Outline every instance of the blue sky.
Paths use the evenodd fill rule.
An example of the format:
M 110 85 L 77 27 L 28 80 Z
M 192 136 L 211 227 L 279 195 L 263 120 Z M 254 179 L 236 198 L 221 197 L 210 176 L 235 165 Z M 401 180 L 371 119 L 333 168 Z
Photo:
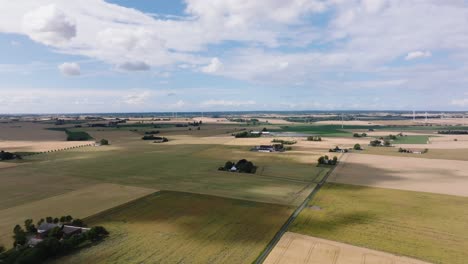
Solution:
M 167 1 L 159 0 L 116 0 L 112 1 L 90 0 L 76 1 L 56 0 L 7 1 L 0 6 L 0 113 L 52 113 L 99 112 L 268 110 L 466 110 L 468 105 L 468 3 L 463 0 L 436 1 L 396 0 L 259 0 L 255 1 L 241 0 L 210 1 L 206 0 Z

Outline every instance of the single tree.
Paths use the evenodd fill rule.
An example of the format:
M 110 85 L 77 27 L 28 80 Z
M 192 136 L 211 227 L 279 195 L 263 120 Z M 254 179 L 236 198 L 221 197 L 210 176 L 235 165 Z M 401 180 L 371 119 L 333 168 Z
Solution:
M 353 150 L 362 150 L 362 149 L 360 144 L 355 144 L 353 148 L 355 149 Z

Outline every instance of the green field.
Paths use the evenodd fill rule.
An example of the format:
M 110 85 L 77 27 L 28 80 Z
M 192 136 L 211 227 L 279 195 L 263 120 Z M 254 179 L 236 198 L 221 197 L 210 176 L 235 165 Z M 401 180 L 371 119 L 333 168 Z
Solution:
M 319 206 L 322 210 L 315 210 L 307 208 L 302 212 L 293 224 L 289 231 L 342 242 L 350 244 L 412 257 L 436 263 L 463 264 L 468 258 L 468 206 L 468 198 L 453 196 L 357 186 L 329 183 L 323 187 L 309 205 Z
M 52 263 L 126 263 L 252 263 L 262 251 L 294 209 L 286 206 L 215 197 L 211 196 L 174 192 L 160 192 L 86 219 L 90 225 L 103 225 L 111 232 L 110 237 L 100 244 L 83 250 L 76 254 L 61 258 Z
M 429 136 L 421 135 L 411 135 L 409 136 L 401 136 L 403 137 L 398 136 L 396 140 L 395 140 L 390 141 L 394 144 L 427 144 L 428 140 L 429 140 Z
M 366 127 L 362 126 L 346 126 L 345 125 L 343 129 L 340 125 L 306 125 L 308 126 L 300 125 L 294 126 L 282 126 L 281 129 L 273 129 L 272 132 L 294 132 L 314 135 L 332 137 L 348 137 L 352 136 L 352 132 L 346 131 L 346 129 L 362 129 Z
M 134 133 L 126 132 L 125 137 L 115 138 L 107 132 L 101 132 L 99 138 L 111 137 L 111 146 L 103 147 L 88 147 L 25 157 L 24 164 L 15 168 L 3 169 L 0 178 L 17 179 L 27 179 L 35 182 L 41 179 L 55 179 L 50 185 L 54 190 L 49 193 L 54 196 L 60 184 L 56 181 L 65 177 L 68 181 L 89 182 L 97 183 L 105 182 L 167 190 L 181 191 L 214 195 L 232 198 L 291 205 L 299 204 L 315 186 L 314 180 L 325 172 L 327 168 L 316 168 L 314 164 L 305 164 L 294 160 L 293 154 L 279 155 L 268 155 L 252 152 L 248 148 L 220 145 L 176 145 L 154 144 L 140 140 L 140 136 Z M 251 160 L 259 167 L 259 174 L 245 174 L 221 172 L 216 169 L 229 160 L 238 160 L 244 158 Z M 41 193 L 40 198 L 47 198 L 49 190 L 45 181 L 41 188 L 33 184 L 26 185 L 21 189 L 21 193 L 31 199 L 30 193 Z M 0 194 L 0 198 L 7 200 L 15 199 L 7 204 L 11 206 L 17 201 L 26 201 L 17 195 L 18 190 L 10 188 Z

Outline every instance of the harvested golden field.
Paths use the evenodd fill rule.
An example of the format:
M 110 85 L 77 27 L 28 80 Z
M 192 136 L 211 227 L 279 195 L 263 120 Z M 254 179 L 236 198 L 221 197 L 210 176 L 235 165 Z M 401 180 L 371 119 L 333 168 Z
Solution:
M 96 141 L 22 141 L 17 140 L 13 141 L 0 141 L 0 149 L 11 152 L 43 152 L 63 150 L 77 147 L 93 145 Z
M 93 186 L 83 188 L 48 198 L 27 203 L 6 209 L 0 210 L 0 243 L 9 247 L 12 243 L 12 228 L 17 224 L 22 224 L 26 219 L 30 218 L 36 221 L 47 216 L 58 217 L 65 215 L 71 215 L 77 218 L 84 218 L 144 196 L 157 191 L 152 189 L 111 184 L 98 184 Z
M 345 154 L 338 166 L 330 176 L 329 181 L 357 185 L 371 186 L 396 189 L 417 191 L 464 196 L 468 196 L 468 161 L 446 160 L 439 160 L 419 158 L 396 157 L 390 156 L 378 155 L 356 154 L 352 153 L 350 154 Z
M 352 264 L 422 264 L 429 263 L 418 260 L 378 251 L 337 242 L 299 234 L 291 232 L 287 232 L 281 239 L 267 258 L 264 263 L 267 264 Z
M 468 197 L 369 187 L 331 183 L 327 183 L 320 190 L 314 198 L 295 220 L 288 231 L 376 250 L 427 261 L 432 263 L 465 264 L 468 257 L 468 227 Z M 393 263 L 384 261 L 376 263 Z
M 66 141 L 66 134 L 62 131 L 57 131 L 47 130 L 45 129 L 54 125 L 50 125 L 30 122 L 11 122 L 7 123 L 0 123 L 0 141 L 4 140 L 5 141 Z
M 149 263 L 252 263 L 265 247 L 292 212 L 292 208 L 285 206 L 222 198 L 210 196 L 175 192 L 162 191 L 87 219 L 89 225 L 102 225 L 110 231 L 110 236 L 104 241 L 95 246 L 80 251 L 75 254 L 58 259 L 55 263 L 112 263 L 116 264 Z

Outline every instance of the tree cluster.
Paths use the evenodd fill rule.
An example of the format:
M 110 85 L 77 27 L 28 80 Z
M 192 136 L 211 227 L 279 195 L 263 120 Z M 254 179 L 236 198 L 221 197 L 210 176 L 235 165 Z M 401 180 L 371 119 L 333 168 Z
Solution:
M 457 135 L 463 135 L 468 134 L 468 130 L 447 130 L 443 131 L 438 131 L 438 134 L 442 134 Z
M 354 133 L 353 136 L 354 137 L 358 138 L 363 137 L 367 137 L 367 134 L 365 133 L 358 134 L 360 133 Z
M 244 131 L 242 132 L 238 132 L 240 133 L 232 134 L 236 137 L 234 138 L 251 138 L 260 137 L 261 135 L 260 133 L 256 134 L 250 133 L 252 132 Z
M 21 156 L 17 154 L 12 153 L 1 150 L 0 153 L 0 160 L 6 160 L 21 159 Z
M 109 145 L 109 141 L 106 139 L 101 139 L 100 142 L 101 145 Z
M 322 141 L 322 138 L 319 136 L 308 136 L 307 139 L 307 141 Z
M 231 170 L 234 166 L 236 169 L 235 173 L 236 172 L 245 173 L 255 173 L 257 168 L 252 162 L 245 159 L 241 159 L 236 163 L 230 162 L 232 161 L 227 161 L 224 166 L 225 167 L 219 167 L 218 170 L 223 171 L 233 171 Z
M 37 230 L 32 219 L 27 219 L 24 223 L 24 229 L 21 225 L 16 225 L 13 230 L 14 248 L 4 252 L 4 248 L 0 248 L 0 263 L 33 264 L 43 263 L 48 259 L 66 254 L 76 249 L 85 244 L 101 240 L 109 234 L 107 230 L 101 226 L 96 226 L 85 232 L 67 237 L 63 233 L 62 228 L 58 226 L 50 230 L 44 238 L 39 243 L 31 248 L 28 244 L 27 238 L 36 234 Z M 44 222 L 51 223 L 56 223 L 67 224 L 75 226 L 84 225 L 82 221 L 78 219 L 74 219 L 70 216 L 63 216 L 59 218 L 48 217 L 44 220 L 42 218 L 37 224 L 38 226 Z
M 169 140 L 165 137 L 155 136 L 152 134 L 150 135 L 144 135 L 142 138 L 142 140 L 152 140 L 160 142 L 168 142 Z
M 370 141 L 370 146 L 376 147 L 378 146 L 382 146 L 382 145 L 386 147 L 387 147 L 391 146 L 391 142 L 387 140 L 383 141 L 383 142 L 380 140 L 377 139 L 375 140 Z
M 336 165 L 338 161 L 338 159 L 335 155 L 333 158 L 334 159 L 328 159 L 330 158 L 326 155 L 324 156 L 322 156 L 318 158 L 318 165 Z

